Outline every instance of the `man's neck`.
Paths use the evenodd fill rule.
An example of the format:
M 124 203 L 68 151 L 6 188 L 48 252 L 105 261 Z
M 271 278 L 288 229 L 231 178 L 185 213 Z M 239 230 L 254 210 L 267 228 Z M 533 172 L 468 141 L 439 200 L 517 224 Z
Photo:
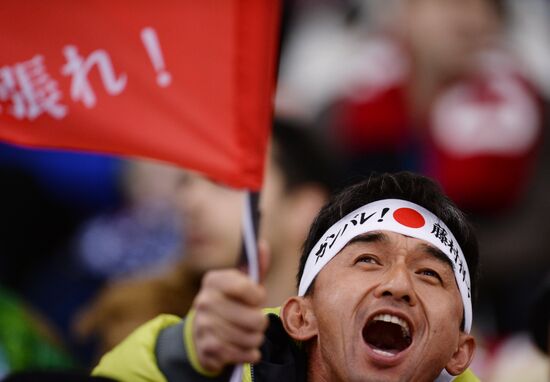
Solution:
M 346 382 L 344 381 L 340 381 L 340 379 L 330 371 L 329 367 L 326 361 L 322 359 L 318 346 L 315 341 L 307 350 L 307 382 Z

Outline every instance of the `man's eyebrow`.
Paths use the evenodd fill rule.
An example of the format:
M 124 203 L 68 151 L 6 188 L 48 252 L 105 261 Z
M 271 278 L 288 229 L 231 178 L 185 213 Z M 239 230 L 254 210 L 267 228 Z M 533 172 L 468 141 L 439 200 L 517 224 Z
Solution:
M 359 242 L 364 243 L 389 242 L 389 238 L 384 232 L 370 232 L 359 235 L 351 239 L 346 245 L 346 247 L 354 243 Z M 419 244 L 421 250 L 433 256 L 434 258 L 443 263 L 450 266 L 454 272 L 454 265 L 450 258 L 443 252 L 437 248 L 431 245 L 427 244 Z
M 347 246 L 357 242 L 366 243 L 381 242 L 385 242 L 389 241 L 389 240 L 388 236 L 384 233 L 380 232 L 369 232 L 356 236 L 349 241 L 346 245 L 347 248 Z
M 454 265 L 450 258 L 444 253 L 440 250 L 439 249 L 427 244 L 420 244 L 421 249 L 426 252 L 433 256 L 438 260 L 450 266 L 453 271 L 454 271 Z

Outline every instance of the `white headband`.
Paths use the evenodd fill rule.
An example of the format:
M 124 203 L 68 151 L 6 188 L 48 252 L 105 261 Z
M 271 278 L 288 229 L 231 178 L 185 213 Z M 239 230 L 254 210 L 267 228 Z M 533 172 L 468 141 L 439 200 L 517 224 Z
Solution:
M 298 292 L 299 296 L 304 296 L 312 282 L 325 265 L 344 248 L 349 241 L 359 235 L 373 231 L 390 231 L 423 240 L 431 244 L 440 250 L 450 259 L 453 266 L 455 278 L 461 295 L 464 308 L 464 331 L 469 334 L 472 323 L 472 308 L 470 288 L 470 278 L 467 264 L 463 253 L 455 237 L 446 225 L 432 213 L 419 205 L 407 201 L 395 199 L 387 199 L 369 203 L 350 213 L 331 226 L 311 250 L 305 265 Z

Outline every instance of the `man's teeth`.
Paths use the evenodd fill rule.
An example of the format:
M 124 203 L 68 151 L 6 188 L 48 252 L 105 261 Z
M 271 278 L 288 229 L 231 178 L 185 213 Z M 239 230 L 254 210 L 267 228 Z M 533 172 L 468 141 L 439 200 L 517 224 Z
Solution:
M 374 317 L 372 321 L 379 321 L 388 322 L 400 325 L 404 336 L 410 336 L 410 330 L 408 325 L 406 321 L 396 316 L 389 314 L 381 314 Z
M 387 357 L 393 357 L 397 354 L 391 352 L 380 349 L 374 348 L 376 349 L 373 349 L 374 352 Z

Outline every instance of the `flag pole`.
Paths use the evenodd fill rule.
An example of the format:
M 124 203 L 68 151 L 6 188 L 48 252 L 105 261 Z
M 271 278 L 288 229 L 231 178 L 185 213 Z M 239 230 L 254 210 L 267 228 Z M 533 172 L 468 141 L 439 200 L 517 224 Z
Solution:
M 248 269 L 248 276 L 258 284 L 260 281 L 259 260 L 258 251 L 258 240 L 257 240 L 259 220 L 259 192 L 251 191 L 247 191 L 245 195 L 244 211 L 242 216 L 243 238 L 243 242 L 241 255 L 238 266 Z
M 260 275 L 258 249 L 258 244 L 257 239 L 259 220 L 259 192 L 248 191 L 245 193 L 244 210 L 242 215 L 243 241 L 241 256 L 239 262 L 239 267 L 247 269 L 250 278 L 258 284 L 260 281 Z M 236 365 L 231 376 L 230 382 L 242 382 L 243 364 Z

